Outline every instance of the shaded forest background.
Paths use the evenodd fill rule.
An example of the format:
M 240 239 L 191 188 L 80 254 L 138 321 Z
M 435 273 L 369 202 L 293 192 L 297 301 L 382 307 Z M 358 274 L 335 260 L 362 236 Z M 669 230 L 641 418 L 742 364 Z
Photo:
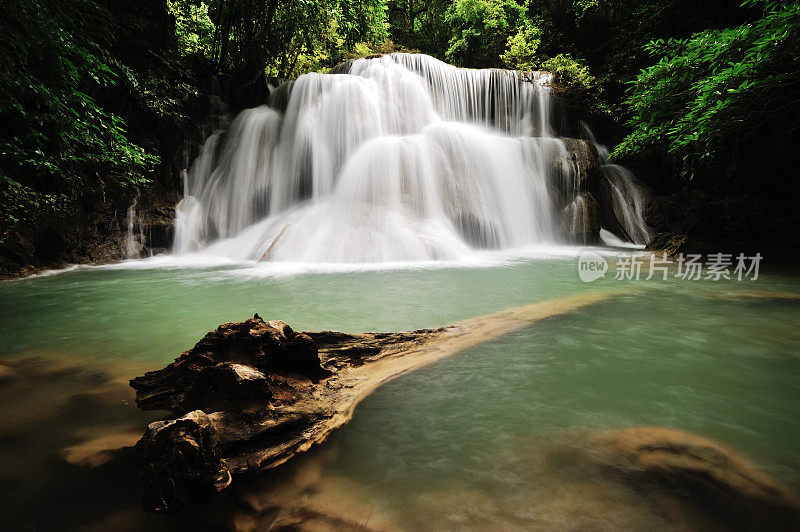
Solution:
M 0 32 L 0 275 L 35 266 L 118 258 L 121 251 L 111 237 L 123 230 L 125 211 L 136 197 L 167 224 L 180 187 L 179 172 L 186 165 L 187 139 L 203 140 L 197 125 L 213 111 L 213 101 L 223 101 L 231 112 L 263 103 L 272 85 L 311 71 L 325 72 L 346 59 L 396 51 L 420 51 L 461 67 L 549 70 L 555 74 L 562 103 L 584 116 L 601 134 L 600 140 L 615 148 L 612 155 L 629 166 L 664 198 L 669 229 L 687 232 L 700 241 L 798 246 L 797 142 L 800 117 L 800 1 L 640 0 L 6 0 Z

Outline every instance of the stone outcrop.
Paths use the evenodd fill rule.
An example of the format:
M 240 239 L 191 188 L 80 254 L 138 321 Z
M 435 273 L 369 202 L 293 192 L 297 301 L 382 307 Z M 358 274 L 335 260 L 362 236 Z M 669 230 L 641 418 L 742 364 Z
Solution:
M 327 436 L 327 426 L 338 426 L 342 407 L 348 401 L 339 402 L 353 387 L 332 376 L 401 350 L 425 343 L 442 334 L 444 330 L 428 330 L 391 334 L 372 333 L 353 335 L 335 332 L 297 333 L 282 321 L 265 321 L 257 315 L 243 322 L 223 324 L 166 367 L 131 380 L 131 385 L 136 391 L 136 404 L 144 410 L 170 410 L 181 417 L 151 424 L 137 446 L 145 457 L 142 475 L 144 486 L 143 507 L 150 511 L 177 511 L 194 502 L 206 501 L 229 486 L 234 475 L 274 467 L 311 445 L 319 434 Z
M 601 167 L 601 163 L 596 146 L 592 143 L 586 140 L 570 138 L 563 139 L 568 157 L 566 161 L 561 161 L 573 166 L 581 189 L 585 189 L 593 181 L 599 177 Z
M 650 242 L 646 245 L 645 250 L 654 252 L 659 254 L 664 253 L 672 257 L 676 257 L 681 254 L 685 255 L 698 254 L 702 256 L 711 253 L 724 251 L 726 249 L 723 245 L 722 249 L 715 248 L 711 245 L 705 242 L 699 241 L 689 234 L 677 232 L 662 232 L 654 235 Z M 727 250 L 732 254 L 742 250 L 733 248 Z
M 63 209 L 57 216 L 34 228 L 20 227 L 8 231 L 0 235 L 0 279 L 30 275 L 44 269 L 62 268 L 70 264 L 104 264 L 128 258 L 129 236 L 127 232 L 126 210 L 135 199 L 128 197 L 104 197 L 99 192 L 93 195 L 87 193 L 81 201 Z M 137 205 L 137 213 L 134 229 L 136 240 L 134 244 L 135 252 L 143 256 L 164 252 L 171 245 L 175 204 L 179 197 L 174 190 L 159 190 L 144 192 Z M 138 241 L 141 233 L 144 243 Z
M 624 240 L 631 242 L 633 241 L 627 230 L 623 226 L 620 222 L 614 209 L 614 201 L 612 185 L 607 177 L 602 175 L 598 180 L 594 182 L 591 191 L 598 202 L 600 214 L 600 221 L 601 225 Z
M 655 486 L 669 489 L 669 493 L 679 493 L 705 511 L 710 511 L 723 522 L 734 524 L 741 529 L 797 529 L 800 525 L 800 502 L 788 489 L 761 472 L 756 470 L 734 451 L 708 439 L 682 431 L 661 427 L 641 427 L 597 434 L 590 437 L 585 448 L 588 456 L 603 467 L 640 487 Z
M 643 245 L 649 241 L 649 234 L 653 227 L 659 227 L 663 225 L 662 214 L 662 207 L 648 187 L 625 168 L 615 164 L 606 164 L 602 168 L 600 177 L 591 183 L 590 190 L 599 204 L 600 222 L 602 226 L 624 240 Z M 642 227 L 648 227 L 647 233 L 642 231 Z M 641 214 L 636 213 L 636 209 L 641 209 Z

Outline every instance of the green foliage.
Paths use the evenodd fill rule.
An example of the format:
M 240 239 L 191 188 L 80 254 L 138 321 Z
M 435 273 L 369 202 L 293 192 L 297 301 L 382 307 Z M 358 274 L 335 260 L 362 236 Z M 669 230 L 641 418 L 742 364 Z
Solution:
M 298 48 L 287 50 L 285 56 L 290 58 L 300 50 L 297 61 L 290 63 L 290 67 L 286 68 L 278 56 L 275 66 L 270 65 L 269 73 L 276 77 L 294 77 L 310 71 L 325 71 L 348 58 L 350 51 L 359 45 L 373 47 L 387 40 L 385 4 L 384 0 L 374 0 L 361 2 L 357 0 L 338 0 L 338 2 L 330 2 L 326 11 L 329 18 L 318 19 L 314 30 L 308 30 L 309 25 L 298 25 L 297 35 L 301 40 Z
M 600 4 L 599 0 L 574 0 L 573 5 L 576 15 L 580 18 L 584 14 L 591 10 L 600 8 Z
M 433 56 L 443 59 L 448 46 L 451 30 L 445 19 L 446 14 L 453 0 L 388 0 L 387 5 L 389 32 L 392 40 L 409 49 L 414 49 Z
M 554 57 L 543 60 L 538 64 L 538 68 L 552 73 L 555 80 L 559 85 L 568 89 L 585 93 L 593 89 L 596 83 L 595 78 L 591 75 L 587 66 L 581 62 L 574 59 L 568 54 L 559 54 Z
M 446 55 L 447 59 L 459 65 L 473 67 L 497 67 L 500 60 L 507 68 L 519 70 L 546 70 L 551 72 L 563 91 L 586 93 L 595 87 L 597 81 L 590 73 L 587 65 L 568 54 L 561 53 L 549 58 L 540 51 L 544 35 L 539 26 L 534 23 L 528 14 L 539 8 L 524 0 L 454 0 L 446 15 L 446 21 L 452 28 L 451 37 Z M 596 4 L 590 1 L 581 2 L 581 9 L 588 9 Z
M 52 215 L 58 212 L 62 212 L 70 208 L 69 201 L 65 194 L 47 194 L 39 192 L 33 189 L 5 176 L 0 175 L 0 223 L 0 227 L 10 228 L 24 222 L 35 222 L 35 215 Z
M 196 54 L 207 57 L 211 52 L 215 27 L 209 16 L 209 7 L 205 2 L 196 3 L 191 0 L 167 0 L 167 11 L 175 17 L 175 30 L 182 53 L 186 55 Z
M 133 140 L 120 106 L 115 103 L 115 95 L 122 93 L 128 102 L 149 100 L 161 106 L 164 113 L 172 109 L 168 99 L 159 98 L 148 79 L 139 77 L 119 60 L 112 50 L 120 29 L 115 23 L 115 17 L 96 0 L 76 0 L 67 6 L 56 0 L 11 0 L 0 24 L 0 118 L 4 126 L 0 134 L 0 171 L 4 201 L 0 209 L 0 219 L 6 227 L 22 221 L 49 206 L 64 205 L 53 198 L 76 197 L 90 189 L 108 187 L 109 193 L 145 183 L 159 161 L 158 157 Z M 21 206 L 32 210 L 27 217 L 22 215 Z
M 381 43 L 387 39 L 386 0 L 212 0 L 210 6 L 211 18 L 216 28 L 215 37 L 212 42 L 211 57 L 221 70 L 229 72 L 242 84 L 252 83 L 266 72 L 267 76 L 277 78 L 293 77 L 312 70 L 326 70 L 342 60 L 359 43 Z
M 796 88 L 800 82 L 800 69 L 796 60 L 800 55 L 800 4 L 793 2 L 788 3 L 764 2 L 765 15 L 756 21 L 727 29 L 702 31 L 684 39 L 653 40 L 645 49 L 659 60 L 654 65 L 641 71 L 633 85 L 625 102 L 631 109 L 630 127 L 632 131 L 616 149 L 615 155 L 634 155 L 653 149 L 667 152 L 679 164 L 684 175 L 691 178 L 697 170 L 728 157 L 766 128 L 790 131 L 800 123 L 800 103 L 797 98 Z
M 361 42 L 381 43 L 388 38 L 386 14 L 387 8 L 385 0 L 340 0 L 334 6 L 337 19 L 337 31 L 343 42 L 345 49 L 351 49 L 356 43 Z
M 407 53 L 419 53 L 419 50 L 412 50 L 396 44 L 391 39 L 387 39 L 383 42 L 378 44 L 374 43 L 357 43 L 350 52 L 346 55 L 347 59 L 354 59 L 378 55 L 383 55 L 402 52 Z
M 30 199 L 37 189 L 45 191 L 39 197 L 45 200 L 50 197 L 48 193 L 74 188 L 86 179 L 107 178 L 109 182 L 123 185 L 140 183 L 145 179 L 142 175 L 158 161 L 127 138 L 125 121 L 113 112 L 102 107 L 90 93 L 96 90 L 110 90 L 118 83 L 121 69 L 103 45 L 113 32 L 107 13 L 95 3 L 87 0 L 78 1 L 71 9 L 64 9 L 56 2 L 17 1 L 8 7 L 0 26 L 0 46 L 3 56 L 0 79 L 0 119 L 6 126 L 0 136 L 0 170 L 4 175 L 4 196 L 18 192 L 22 199 Z M 6 223 L 21 219 L 12 209 L 21 202 L 4 202 L 2 217 Z
M 446 59 L 456 65 L 483 68 L 496 67 L 502 55 L 507 62 L 521 61 L 525 62 L 535 54 L 538 43 L 538 32 L 526 15 L 528 0 L 455 0 L 446 13 L 445 21 L 452 30 L 449 46 L 445 54 Z
M 541 42 L 541 31 L 527 20 L 516 34 L 508 38 L 507 43 L 507 47 L 504 53 L 500 55 L 500 58 L 507 67 L 518 70 L 534 70 L 537 63 L 538 48 Z

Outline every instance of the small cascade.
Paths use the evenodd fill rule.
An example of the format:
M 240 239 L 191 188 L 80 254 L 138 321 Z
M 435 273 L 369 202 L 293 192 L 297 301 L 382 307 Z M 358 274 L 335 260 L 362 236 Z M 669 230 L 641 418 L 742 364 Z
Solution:
M 204 209 L 197 196 L 206 195 L 210 197 L 215 191 L 206 191 L 202 185 L 206 184 L 211 180 L 204 180 L 193 187 L 189 186 L 189 175 L 211 176 L 220 133 L 213 133 L 206 141 L 190 169 L 181 172 L 184 190 L 183 197 L 176 206 L 175 225 L 175 234 L 173 246 L 173 252 L 179 254 L 191 252 L 199 250 L 202 243 L 213 240 L 217 235 L 212 222 L 207 220 Z
M 591 194 L 581 193 L 574 198 L 574 200 L 565 207 L 562 212 L 562 221 L 564 234 L 568 236 L 573 243 L 582 244 L 594 244 L 598 243 L 600 237 L 599 230 L 599 207 L 596 201 Z
M 609 159 L 609 151 L 607 147 L 598 143 L 588 125 L 582 121 L 581 125 L 590 140 L 596 147 L 602 163 L 601 171 L 609 189 L 613 213 L 615 217 L 625 234 L 615 236 L 639 245 L 647 245 L 653 237 L 653 232 L 646 222 L 644 216 L 645 207 L 649 199 L 649 195 L 645 186 L 634 175 L 631 171 L 620 165 L 611 163 Z
M 125 242 L 126 258 L 131 259 L 140 258 L 146 242 L 141 223 L 137 223 L 137 213 L 136 209 L 139 198 L 138 189 L 133 202 L 128 209 L 126 218 L 127 222 L 127 230 Z M 138 227 L 138 233 L 136 230 Z
M 613 212 L 632 242 L 639 245 L 645 245 L 649 243 L 653 235 L 644 218 L 644 210 L 648 197 L 643 186 L 638 181 L 630 171 L 622 166 L 614 164 L 607 164 L 602 167 L 603 174 L 610 184 L 613 203 Z

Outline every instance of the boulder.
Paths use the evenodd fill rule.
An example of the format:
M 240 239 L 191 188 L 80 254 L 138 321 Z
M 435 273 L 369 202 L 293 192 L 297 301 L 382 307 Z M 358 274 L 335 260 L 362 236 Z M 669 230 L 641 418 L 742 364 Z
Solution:
M 665 253 L 670 256 L 675 256 L 686 251 L 686 243 L 688 239 L 688 236 L 684 234 L 668 233 L 657 233 L 645 247 L 645 250 L 660 253 Z
M 590 457 L 605 468 L 639 486 L 657 486 L 668 488 L 670 493 L 681 494 L 704 510 L 712 512 L 715 516 L 740 528 L 775 529 L 797 529 L 800 524 L 800 502 L 794 494 L 762 472 L 756 470 L 735 452 L 718 443 L 683 431 L 661 427 L 642 427 L 596 434 L 589 438 L 587 452 Z
M 723 249 L 713 247 L 707 243 L 699 240 L 690 235 L 680 232 L 664 232 L 655 234 L 645 248 L 646 251 L 651 251 L 659 254 L 664 253 L 672 257 L 676 257 L 681 254 L 686 255 L 694 254 L 697 255 L 706 255 L 711 253 L 723 251 Z M 737 251 L 732 248 L 731 253 Z

